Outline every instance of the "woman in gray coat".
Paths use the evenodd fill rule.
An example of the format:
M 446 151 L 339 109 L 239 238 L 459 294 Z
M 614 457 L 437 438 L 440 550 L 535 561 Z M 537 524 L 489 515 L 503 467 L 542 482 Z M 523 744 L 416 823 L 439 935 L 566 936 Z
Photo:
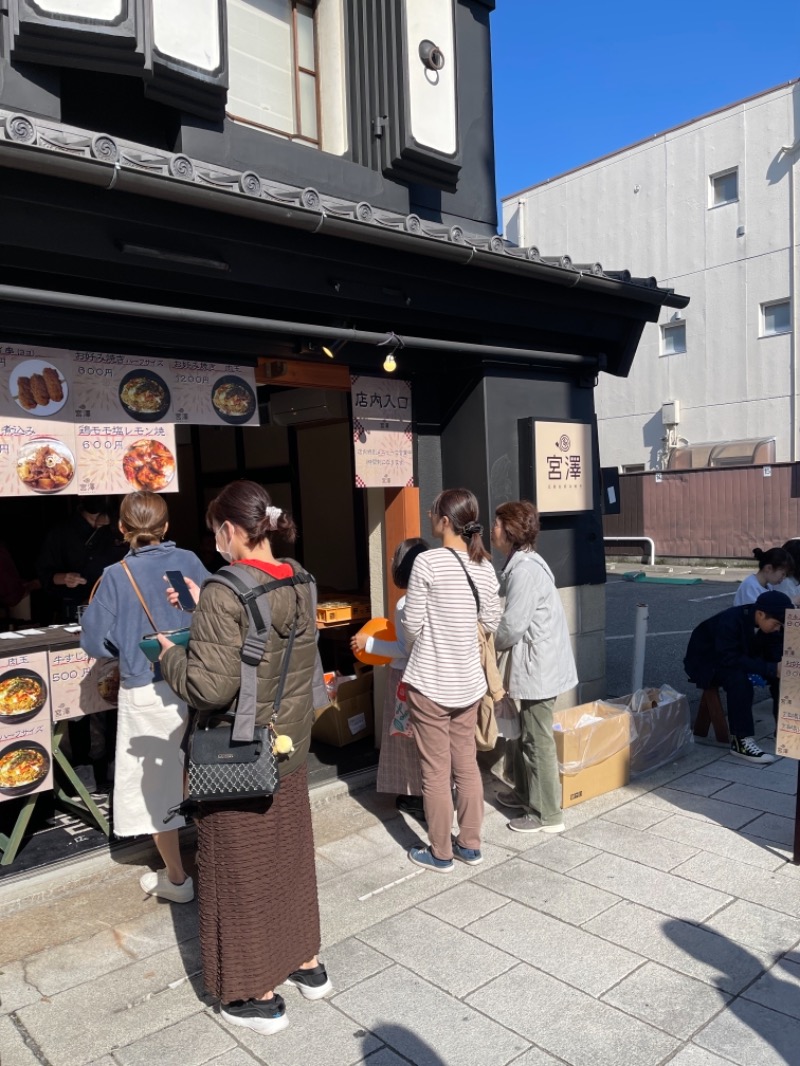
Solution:
M 492 537 L 493 546 L 508 555 L 500 577 L 500 592 L 505 598 L 505 609 L 494 640 L 498 651 L 509 650 L 511 660 L 506 685 L 509 695 L 519 703 L 521 711 L 521 737 L 513 743 L 514 791 L 498 793 L 498 802 L 522 812 L 508 823 L 510 829 L 519 832 L 559 833 L 565 829 L 560 803 L 560 788 L 556 750 L 553 735 L 553 713 L 556 697 L 577 685 L 577 673 L 565 614 L 552 572 L 534 547 L 540 528 L 538 508 L 526 501 L 504 503 L 496 509 Z

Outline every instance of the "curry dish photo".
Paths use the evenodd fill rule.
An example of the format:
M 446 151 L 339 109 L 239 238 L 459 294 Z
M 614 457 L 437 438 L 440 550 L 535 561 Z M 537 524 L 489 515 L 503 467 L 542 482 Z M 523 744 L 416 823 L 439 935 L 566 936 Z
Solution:
M 34 491 L 44 493 L 52 493 L 60 491 L 69 485 L 74 476 L 75 468 L 74 458 L 68 448 L 61 441 L 39 438 L 31 441 L 21 447 L 17 461 L 17 471 L 20 481 Z
M 49 760 L 45 751 L 37 746 L 16 748 L 0 756 L 0 789 L 5 790 L 22 788 L 34 785 L 44 778 L 49 768 Z

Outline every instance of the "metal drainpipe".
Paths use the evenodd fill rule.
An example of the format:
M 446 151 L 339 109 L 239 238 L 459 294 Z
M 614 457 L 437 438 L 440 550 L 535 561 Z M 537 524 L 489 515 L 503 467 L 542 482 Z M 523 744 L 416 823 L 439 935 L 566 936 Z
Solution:
M 790 455 L 792 463 L 797 461 L 799 449 L 798 444 L 798 409 L 800 386 L 798 379 L 800 354 L 800 322 L 798 318 L 798 275 L 797 258 L 798 250 L 797 209 L 797 195 L 795 180 L 797 154 L 800 147 L 800 138 L 791 145 L 783 145 L 779 153 L 794 156 L 789 165 L 790 254 L 790 295 L 791 335 L 790 372 L 791 386 L 790 407 L 790 420 L 791 438 Z
M 798 360 L 800 356 L 800 317 L 798 303 L 798 269 L 797 265 L 798 245 L 797 216 L 798 209 L 796 181 L 796 171 L 797 152 L 800 144 L 794 144 L 794 157 L 791 162 L 789 172 L 791 229 L 790 268 L 791 357 L 791 380 L 792 384 L 791 425 L 792 436 L 791 445 L 791 462 L 796 462 L 798 458 L 798 409 L 800 385 L 798 378 Z

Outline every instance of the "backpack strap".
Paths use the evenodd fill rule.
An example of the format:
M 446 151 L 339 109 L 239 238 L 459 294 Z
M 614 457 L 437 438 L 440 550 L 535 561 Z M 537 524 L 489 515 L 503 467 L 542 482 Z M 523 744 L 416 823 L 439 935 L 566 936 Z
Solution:
M 248 629 L 241 650 L 241 677 L 232 740 L 250 742 L 254 738 L 257 701 L 257 669 L 263 658 L 271 625 L 271 612 L 268 598 L 259 603 L 261 597 L 274 589 L 313 583 L 315 578 L 304 571 L 289 578 L 275 579 L 262 584 L 249 567 L 226 566 L 208 579 L 206 584 L 213 582 L 225 585 L 235 594 L 247 611 Z M 297 629 L 297 608 L 283 657 L 270 725 L 276 720 L 280 707 L 291 654 Z

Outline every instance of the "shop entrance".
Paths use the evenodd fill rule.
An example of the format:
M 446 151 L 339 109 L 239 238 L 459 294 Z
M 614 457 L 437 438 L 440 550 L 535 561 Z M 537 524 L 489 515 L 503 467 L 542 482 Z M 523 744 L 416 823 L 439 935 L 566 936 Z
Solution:
M 166 495 L 170 518 L 169 538 L 197 553 L 210 571 L 224 564 L 205 525 L 206 506 L 226 483 L 244 477 L 263 483 L 276 505 L 292 512 L 301 535 L 295 545 L 278 547 L 279 554 L 295 556 L 317 579 L 320 603 L 319 644 L 324 670 L 351 677 L 356 670 L 349 639 L 371 613 L 369 523 L 389 521 L 382 491 L 355 488 L 348 369 L 336 366 L 335 388 L 329 374 L 321 381 L 258 381 L 261 426 L 176 426 L 176 440 L 180 490 Z M 0 877 L 29 872 L 110 846 L 107 837 L 79 816 L 55 806 L 51 794 L 41 793 L 23 845 L 12 865 L 0 867 Z M 372 674 L 359 680 L 364 691 L 359 707 L 370 707 L 361 729 L 327 732 L 313 740 L 308 765 L 311 788 L 375 767 L 378 755 L 374 733 Z M 23 578 L 36 578 L 37 542 L 75 511 L 76 499 L 49 497 L 5 501 L 3 505 L 6 544 Z M 1 623 L 5 627 L 44 626 L 56 621 L 55 604 L 42 592 L 36 592 Z M 21 800 L 0 804 L 0 833 L 11 833 Z M 113 802 L 102 788 L 92 795 L 100 811 L 113 822 Z M 373 580 L 382 585 L 382 568 L 373 561 Z M 131 844 L 111 840 L 112 849 Z M 383 589 L 379 588 L 375 603 L 382 603 Z M 307 367 L 305 373 L 332 369 Z

